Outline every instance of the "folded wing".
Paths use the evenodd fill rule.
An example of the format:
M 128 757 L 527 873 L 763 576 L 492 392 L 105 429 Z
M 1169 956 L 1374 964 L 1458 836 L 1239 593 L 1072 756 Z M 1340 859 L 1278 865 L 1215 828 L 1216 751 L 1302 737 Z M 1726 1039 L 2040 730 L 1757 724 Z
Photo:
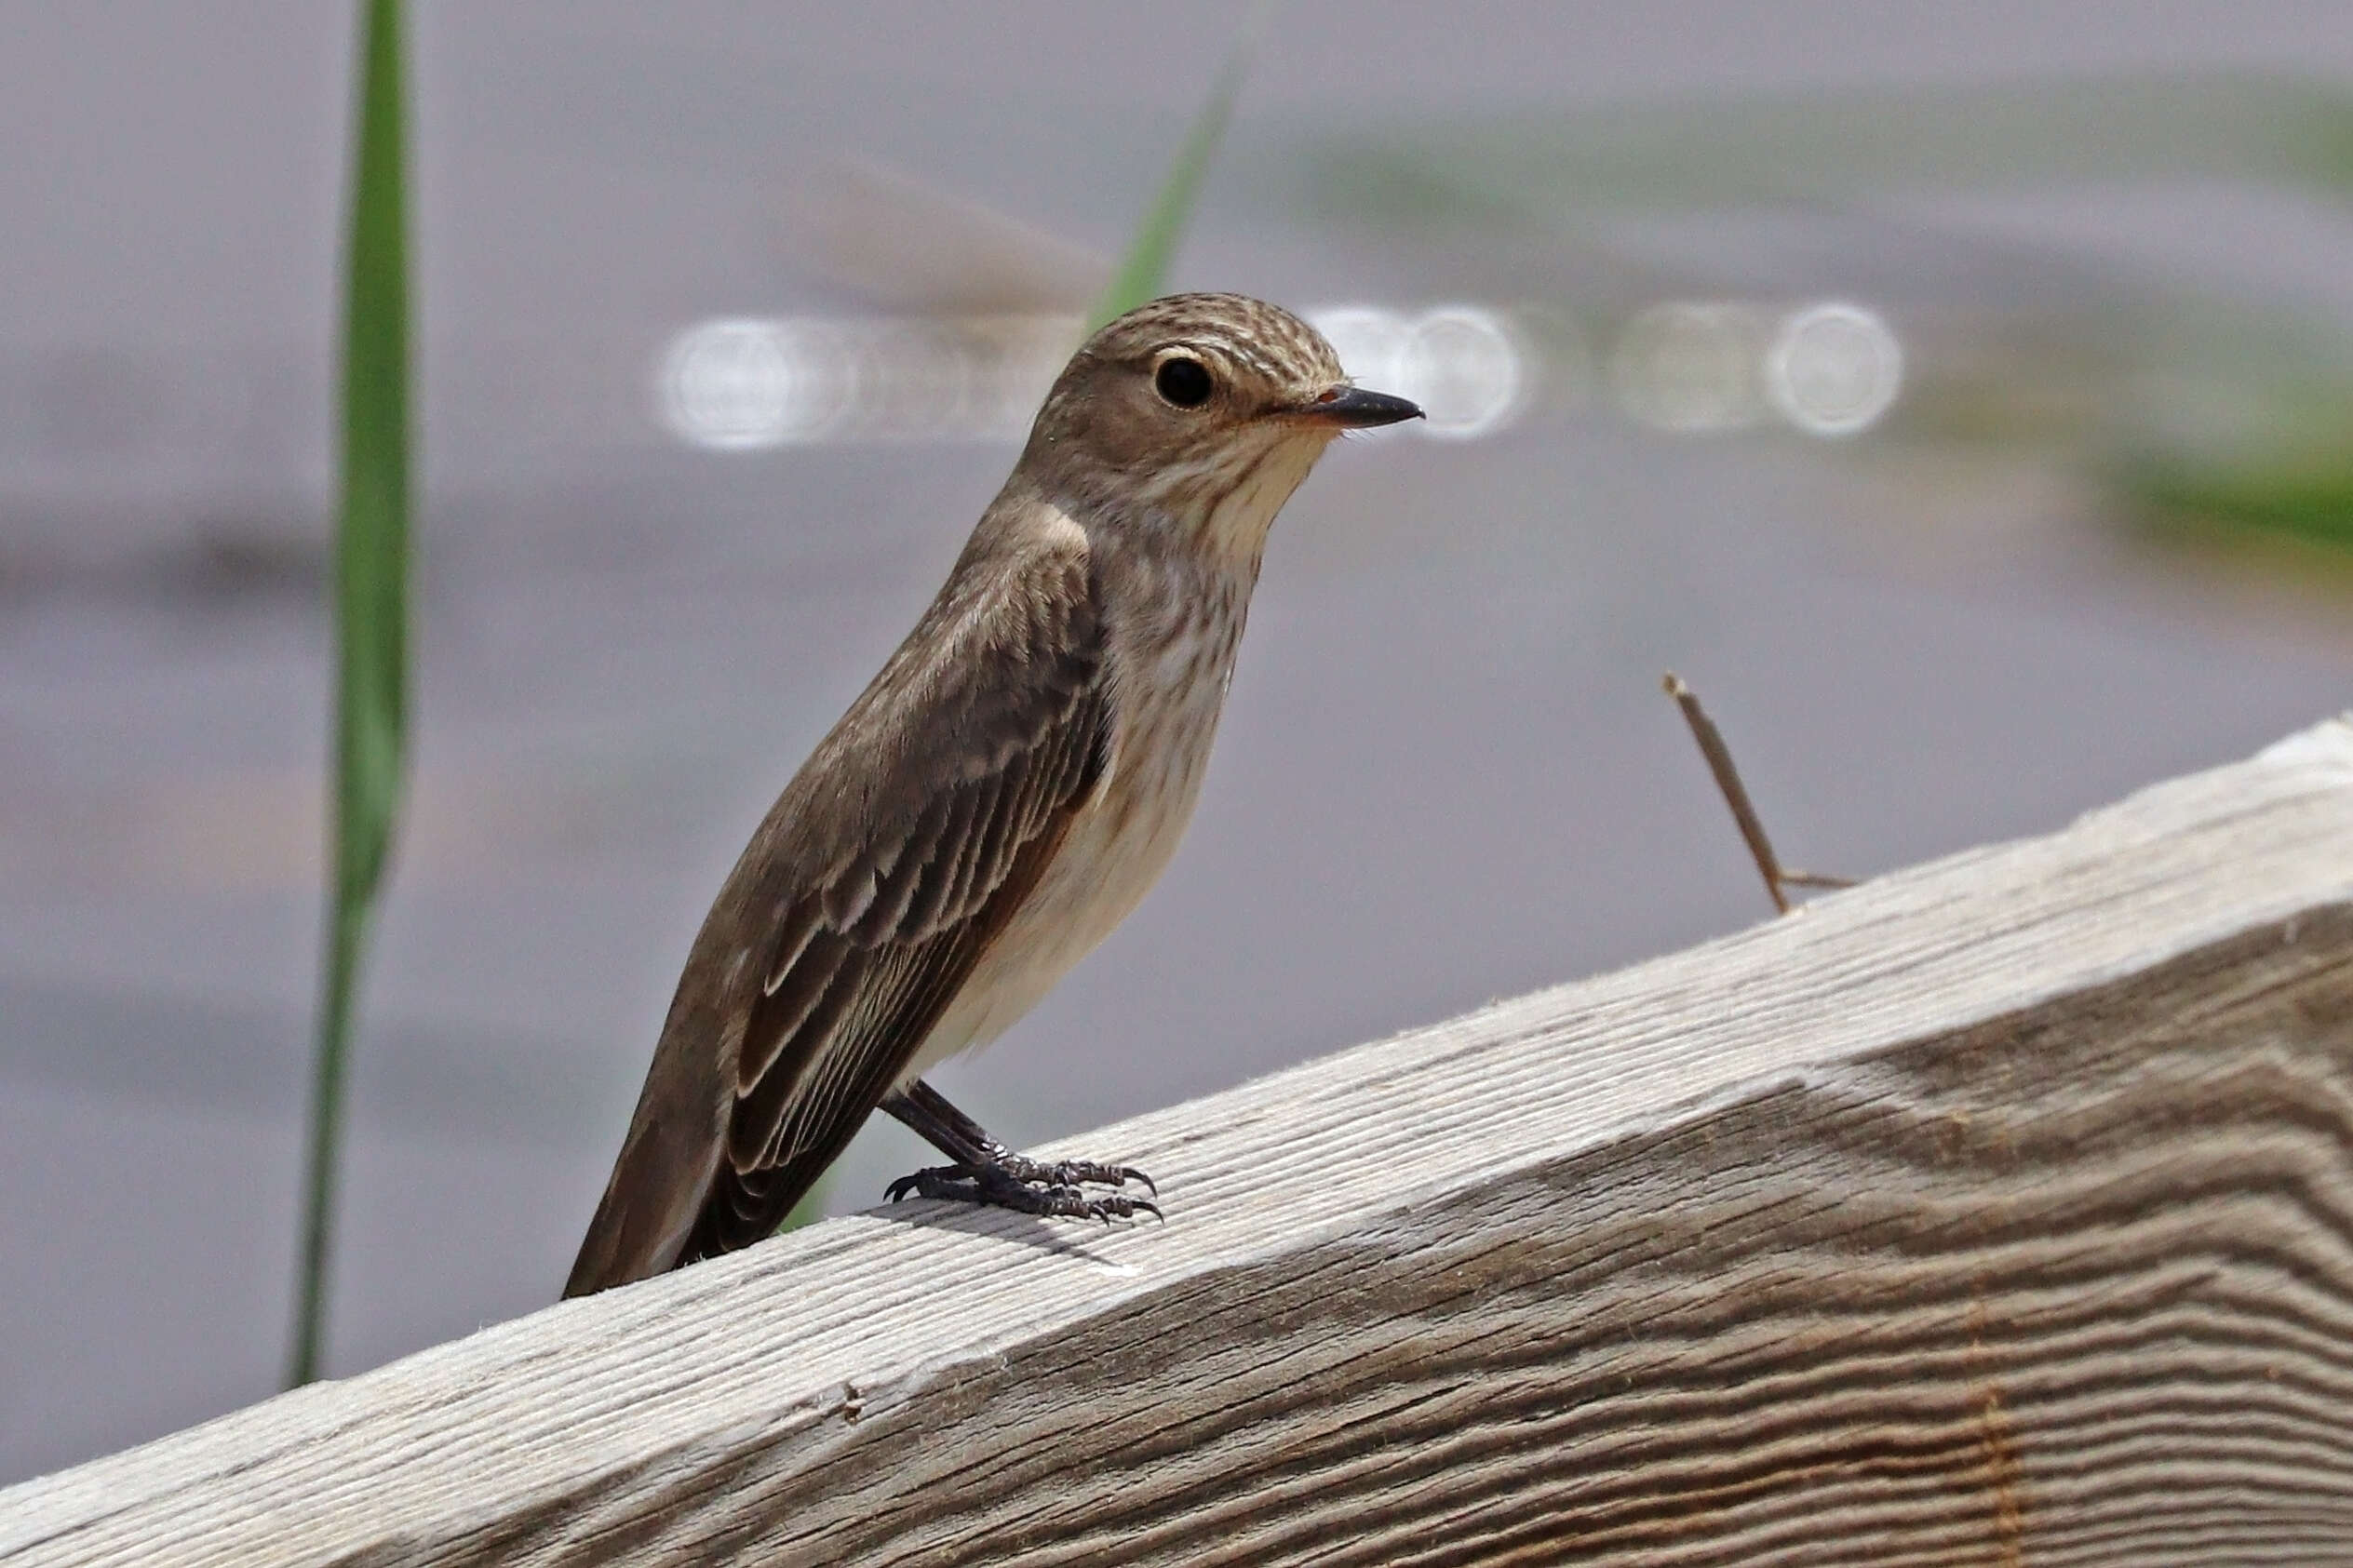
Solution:
M 1034 887 L 1101 774 L 1109 730 L 1099 620 L 1082 540 L 989 551 L 977 541 L 915 631 L 788 785 L 732 874 L 694 945 L 626 1141 L 565 1291 L 574 1296 L 746 1245 L 771 1233 L 843 1147 L 907 1066 L 992 941 Z

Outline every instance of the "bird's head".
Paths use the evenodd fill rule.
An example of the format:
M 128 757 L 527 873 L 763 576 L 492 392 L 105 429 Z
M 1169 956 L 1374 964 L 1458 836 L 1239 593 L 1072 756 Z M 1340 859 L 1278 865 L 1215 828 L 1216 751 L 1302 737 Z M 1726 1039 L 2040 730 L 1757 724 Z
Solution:
M 1328 342 L 1311 326 L 1279 307 L 1236 294 L 1192 293 L 1159 298 L 1109 323 L 1083 344 L 1058 378 L 1042 407 L 1021 462 L 1045 496 L 1076 514 L 1150 526 L 1201 529 L 1255 556 L 1275 514 L 1332 439 L 1344 432 L 1420 417 L 1419 408 L 1405 399 L 1353 387 Z

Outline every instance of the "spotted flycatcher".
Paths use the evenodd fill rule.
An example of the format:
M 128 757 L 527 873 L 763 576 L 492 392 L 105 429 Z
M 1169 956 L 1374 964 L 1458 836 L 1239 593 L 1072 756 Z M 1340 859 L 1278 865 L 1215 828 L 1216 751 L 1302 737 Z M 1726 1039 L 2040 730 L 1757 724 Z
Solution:
M 783 792 L 731 872 L 692 945 L 627 1135 L 565 1290 L 582 1295 L 749 1244 L 772 1233 L 879 1105 L 949 1159 L 893 1184 L 890 1193 L 1000 1205 L 1036 1214 L 1107 1218 L 1158 1209 L 1122 1189 L 1142 1174 L 1118 1163 L 1032 1161 L 1002 1146 L 921 1079 L 933 1064 L 1000 1035 L 1117 925 L 1162 873 L 1194 807 L 1271 521 L 1336 435 L 1417 417 L 1412 402 L 1351 386 L 1327 342 L 1289 312 L 1236 295 L 1163 297 L 1108 324 L 1081 348 L 1049 392 L 1020 459 L 921 620 Z

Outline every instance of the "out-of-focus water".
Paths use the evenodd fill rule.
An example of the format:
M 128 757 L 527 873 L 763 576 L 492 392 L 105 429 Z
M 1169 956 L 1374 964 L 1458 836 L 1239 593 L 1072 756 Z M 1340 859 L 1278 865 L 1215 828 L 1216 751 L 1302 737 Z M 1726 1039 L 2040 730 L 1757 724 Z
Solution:
M 798 248 L 780 190 L 814 159 L 869 155 L 1100 248 L 1115 248 L 1241 15 L 1121 11 L 547 4 L 425 9 L 418 30 L 425 503 L 414 808 L 365 993 L 330 1362 L 353 1371 L 551 1300 L 617 1145 L 688 937 L 759 812 L 918 612 L 1014 455 L 1002 440 L 695 450 L 665 433 L 648 381 L 672 334 L 699 318 L 851 308 Z M 1324 1050 L 1730 930 L 1767 905 L 1658 678 L 1674 667 L 1709 699 L 1788 858 L 1862 876 L 1987 839 L 2039 831 L 2159 776 L 2232 758 L 2348 704 L 2353 661 L 2344 600 L 2145 551 L 2109 526 L 2108 503 L 2063 451 L 1793 434 L 1665 435 L 1593 396 L 1481 440 L 1354 439 L 1330 457 L 1279 525 L 1200 818 L 1163 886 L 1034 1016 L 941 1086 L 1002 1136 L 1026 1142 L 1230 1083 Z M 287 1335 L 308 1009 L 316 960 L 327 633 L 317 594 L 344 40 L 322 8 L 56 7 L 25 0 L 0 66 L 0 1481 L 149 1437 L 271 1392 Z M 1362 225 L 1272 220 L 1261 179 L 1302 126 L 1378 128 L 1495 108 L 2088 71 L 2271 66 L 2353 78 L 2353 36 L 2334 6 L 1950 7 L 1339 7 L 1283 9 L 1176 281 L 1305 302 L 1540 299 L 1547 237 L 1384 243 Z M 2188 276 L 2225 295 L 2353 320 L 2353 271 L 2312 265 L 2353 223 L 2294 194 L 2189 186 L 1971 207 L 1987 248 L 1935 257 L 1945 300 L 1999 313 L 2014 278 Z M 1767 246 L 1752 214 L 1689 215 L 1623 242 L 1628 275 L 1799 300 L 1903 286 L 1933 246 L 1878 210 L 1802 215 Z M 836 1208 L 865 1206 L 924 1152 L 893 1125 L 865 1134 L 833 1188 Z M 1912 292 L 1889 318 L 1962 343 Z

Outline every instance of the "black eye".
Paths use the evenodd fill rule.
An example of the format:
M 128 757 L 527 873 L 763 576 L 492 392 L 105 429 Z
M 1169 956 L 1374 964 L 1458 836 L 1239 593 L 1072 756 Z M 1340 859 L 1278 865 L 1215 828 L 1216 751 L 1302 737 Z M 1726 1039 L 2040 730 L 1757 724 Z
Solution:
M 1159 395 L 1171 405 L 1183 409 L 1197 409 L 1207 402 L 1213 391 L 1213 382 L 1209 371 L 1198 359 L 1175 355 L 1163 361 L 1155 370 L 1154 384 Z

